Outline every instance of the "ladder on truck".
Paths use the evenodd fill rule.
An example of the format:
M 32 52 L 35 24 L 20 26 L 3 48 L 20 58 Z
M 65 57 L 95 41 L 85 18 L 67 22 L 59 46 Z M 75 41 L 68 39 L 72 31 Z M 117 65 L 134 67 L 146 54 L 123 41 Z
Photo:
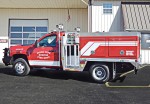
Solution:
M 63 62 L 62 60 L 63 64 L 63 68 L 66 69 L 74 68 L 75 69 L 80 67 L 80 63 L 79 61 L 80 57 L 79 50 L 79 41 L 78 37 L 79 38 L 78 36 L 77 38 L 75 33 L 72 37 L 71 34 L 71 33 L 67 33 L 66 34 L 64 37 L 63 35 L 62 44 L 62 50 Z M 69 36 L 68 36 L 69 34 L 71 35 Z

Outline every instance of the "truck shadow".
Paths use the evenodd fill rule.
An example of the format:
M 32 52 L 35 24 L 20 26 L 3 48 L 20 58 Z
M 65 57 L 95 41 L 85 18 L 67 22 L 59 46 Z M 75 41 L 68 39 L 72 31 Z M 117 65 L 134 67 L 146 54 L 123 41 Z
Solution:
M 91 83 L 95 83 L 91 78 L 88 72 L 69 72 L 59 71 L 55 71 L 39 70 L 32 70 L 29 75 L 31 77 L 40 77 L 54 79 L 66 80 L 70 80 L 70 79 L 79 81 Z M 15 73 L 11 67 L 1 67 L 0 70 L 0 74 L 10 75 L 12 76 L 16 76 Z
M 34 76 L 49 78 L 52 79 L 69 80 L 71 79 L 74 80 L 81 81 L 82 82 L 95 83 L 91 78 L 89 73 L 87 72 L 72 72 L 58 71 L 51 71 L 40 70 L 36 71 L 32 71 L 29 76 L 35 77 Z
M 2 67 L 4 66 L 0 67 L 0 73 L 8 75 L 15 75 L 15 74 L 11 67 Z
M 31 77 L 40 77 L 54 79 L 67 80 L 71 80 L 69 79 L 80 81 L 82 82 L 95 83 L 90 76 L 91 75 L 87 72 L 73 72 L 57 71 L 41 70 L 32 70 L 29 75 Z M 14 76 L 16 76 L 14 71 L 13 71 L 11 67 L 1 67 L 0 70 L 0 75 L 1 73 L 4 74 Z M 126 77 L 127 76 L 121 77 L 119 77 L 119 74 L 116 78 L 116 79 L 110 81 L 113 82 L 119 81 L 120 83 L 124 81 Z

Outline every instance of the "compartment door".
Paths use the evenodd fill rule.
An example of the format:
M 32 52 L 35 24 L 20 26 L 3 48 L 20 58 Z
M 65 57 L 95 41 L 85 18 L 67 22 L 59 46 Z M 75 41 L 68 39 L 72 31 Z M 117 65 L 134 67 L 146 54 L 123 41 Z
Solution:
M 109 38 L 109 44 L 108 42 L 109 46 L 109 57 L 118 58 L 135 58 L 136 60 L 137 56 L 138 52 L 137 53 L 138 49 L 138 44 L 137 39 L 138 41 L 137 37 L 131 36 L 129 37 L 125 36 L 127 37 L 120 36 L 122 37 L 113 37 Z

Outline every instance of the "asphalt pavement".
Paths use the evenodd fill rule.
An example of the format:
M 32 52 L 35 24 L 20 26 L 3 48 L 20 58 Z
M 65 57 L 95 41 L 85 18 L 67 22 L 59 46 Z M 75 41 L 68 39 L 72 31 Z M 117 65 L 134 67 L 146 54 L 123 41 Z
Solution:
M 149 87 L 150 89 L 150 67 L 148 66 L 145 67 L 140 69 L 139 69 L 137 74 L 134 74 L 134 71 L 131 71 L 121 75 L 121 77 L 116 79 L 117 80 L 115 80 L 111 82 L 109 82 L 109 85 L 112 86 L 126 87 L 130 86 L 128 87 L 132 86 L 130 87 Z
M 130 88 L 125 88 L 127 87 L 122 88 L 116 87 L 114 88 L 108 87 L 104 84 L 101 84 L 95 83 L 90 78 L 88 73 L 63 72 L 49 71 L 32 71 L 29 76 L 23 77 L 19 77 L 14 75 L 12 70 L 10 67 L 6 67 L 0 66 L 0 104 L 150 104 L 150 88 L 138 88 L 140 87 Z M 150 71 L 148 67 L 147 68 L 142 70 L 136 75 L 132 74 L 126 75 L 125 79 L 121 82 L 118 81 L 120 80 L 116 80 L 116 82 L 109 82 L 110 86 L 120 86 L 131 85 L 130 83 L 134 84 L 135 82 L 136 86 L 138 86 L 141 82 L 144 87 L 148 85 L 150 81 L 150 74 L 149 76 Z M 145 75 L 140 75 L 143 73 Z M 142 76 L 141 78 L 139 77 Z

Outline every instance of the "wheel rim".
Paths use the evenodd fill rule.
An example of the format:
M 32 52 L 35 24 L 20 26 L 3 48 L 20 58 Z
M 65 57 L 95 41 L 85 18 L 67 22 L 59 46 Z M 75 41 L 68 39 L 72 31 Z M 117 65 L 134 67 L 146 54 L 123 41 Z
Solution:
M 94 67 L 93 73 L 93 77 L 97 80 L 101 80 L 105 79 L 106 75 L 106 72 L 104 68 L 102 67 L 96 67 L 95 69 Z
M 16 62 L 15 69 L 18 74 L 20 74 L 24 73 L 25 69 L 25 67 L 23 63 L 19 62 L 17 64 Z

